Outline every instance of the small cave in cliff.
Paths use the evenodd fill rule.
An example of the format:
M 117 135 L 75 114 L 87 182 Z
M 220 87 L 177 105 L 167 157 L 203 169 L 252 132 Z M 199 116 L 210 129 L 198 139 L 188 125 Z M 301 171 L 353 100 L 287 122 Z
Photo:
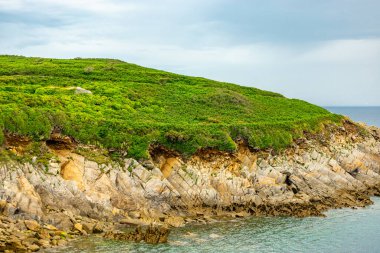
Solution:
M 160 145 L 153 145 L 149 148 L 149 152 L 151 159 L 155 162 L 159 161 L 159 157 L 166 157 L 164 158 L 173 157 L 177 157 L 181 156 L 178 153 L 178 152 L 168 149 Z
M 74 148 L 75 146 L 75 142 L 73 138 L 66 136 L 65 136 L 58 134 L 51 134 L 50 139 L 46 140 L 46 144 L 49 148 L 57 150 L 70 150 Z

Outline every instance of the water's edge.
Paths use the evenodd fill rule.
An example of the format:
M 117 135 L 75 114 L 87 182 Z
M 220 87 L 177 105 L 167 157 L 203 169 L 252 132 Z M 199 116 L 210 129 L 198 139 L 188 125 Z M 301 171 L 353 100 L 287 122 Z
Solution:
M 380 196 L 380 128 L 360 125 L 346 119 L 339 125 L 326 123 L 319 133 L 305 133 L 304 137 L 295 139 L 292 146 L 281 152 L 273 152 L 269 150 L 251 150 L 244 142 L 240 142 L 236 152 L 228 153 L 215 150 L 204 150 L 188 159 L 157 149 L 149 161 L 138 161 L 126 158 L 123 164 L 100 164 L 70 150 L 49 146 L 58 159 L 51 159 L 46 168 L 41 169 L 33 162 L 22 163 L 17 160 L 0 165 L 0 192 L 2 196 L 0 203 L 0 250 L 23 251 L 34 251 L 55 246 L 63 247 L 71 239 L 79 239 L 65 248 L 57 248 L 58 252 L 115 252 L 121 249 L 134 252 L 157 251 L 177 252 L 232 251 L 252 252 L 256 249 L 263 251 L 282 251 L 284 245 L 292 251 L 301 251 L 307 246 L 301 246 L 304 241 L 308 242 L 309 251 L 318 251 L 325 246 L 320 245 L 320 232 L 331 231 L 329 217 L 325 220 L 318 218 L 298 219 L 294 217 L 321 217 L 326 210 L 347 207 L 363 207 L 372 204 L 369 196 Z M 252 217 L 248 219 L 214 223 L 206 226 L 193 225 L 231 217 Z M 185 228 L 174 229 L 168 244 L 168 226 Z M 368 231 L 366 221 L 355 225 L 364 231 Z M 346 229 L 339 221 L 333 228 Z M 130 243 L 136 242 L 163 243 L 160 245 L 151 245 L 143 243 Z M 137 226 L 136 231 L 127 232 L 123 230 Z M 90 234 L 98 234 L 103 238 L 86 237 Z M 295 237 L 297 246 L 288 245 Z M 313 220 L 328 222 L 314 225 Z M 56 136 L 61 141 L 66 139 L 61 136 Z M 266 216 L 279 218 L 257 218 Z M 124 240 L 123 242 L 104 238 Z M 378 223 L 372 218 L 371 224 Z M 328 245 L 336 244 L 328 240 Z M 333 238 L 336 232 L 332 228 Z M 309 231 L 309 226 L 316 228 Z
M 329 106 L 325 106 L 324 108 L 331 112 L 348 116 L 353 120 L 357 122 L 363 122 L 369 125 L 380 127 L 380 106 L 366 107 L 345 107 Z
M 297 218 L 291 217 L 272 217 L 268 218 L 260 217 L 253 217 L 205 225 L 189 225 L 183 228 L 174 229 L 169 237 L 169 244 L 155 245 L 111 241 L 93 237 L 70 244 L 67 248 L 61 248 L 51 249 L 46 252 L 117 252 L 121 251 L 134 252 L 143 252 L 147 251 L 154 252 L 224 252 L 378 252 L 380 248 L 380 241 L 377 236 L 380 232 L 380 197 L 373 197 L 374 204 L 364 208 L 355 209 L 347 208 L 326 211 L 326 218 L 316 217 Z M 380 127 L 380 107 L 325 107 L 328 111 L 349 116 L 354 120 L 363 122 Z
M 376 252 L 380 247 L 380 243 L 378 239 L 380 220 L 380 197 L 373 197 L 374 204 L 364 208 L 354 209 L 348 208 L 332 210 L 326 212 L 327 217 L 308 217 L 304 218 L 286 217 L 252 217 L 243 219 L 220 222 L 206 225 L 190 225 L 183 228 L 173 229 L 167 244 L 153 245 L 148 244 L 105 240 L 101 238 L 91 237 L 74 242 L 65 247 L 47 250 L 51 253 L 70 252 L 76 253 L 105 252 L 204 252 L 332 252 Z

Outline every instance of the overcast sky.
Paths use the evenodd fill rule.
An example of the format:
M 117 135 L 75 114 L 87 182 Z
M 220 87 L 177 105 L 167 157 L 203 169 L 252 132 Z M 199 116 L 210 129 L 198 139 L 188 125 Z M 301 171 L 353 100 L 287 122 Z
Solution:
M 13 54 L 31 56 L 68 58 L 81 57 L 97 57 L 116 58 L 141 65 L 189 75 L 201 76 L 217 80 L 226 81 L 278 92 L 292 98 L 299 98 L 320 105 L 380 105 L 380 0 L 261 0 L 135 0 L 0 0 L 0 54 Z

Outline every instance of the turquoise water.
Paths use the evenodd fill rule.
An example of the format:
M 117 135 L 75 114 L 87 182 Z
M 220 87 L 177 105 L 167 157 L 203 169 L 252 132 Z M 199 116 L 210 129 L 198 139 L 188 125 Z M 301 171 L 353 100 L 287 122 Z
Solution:
M 380 198 L 373 198 L 375 204 L 362 209 L 340 209 L 327 212 L 327 217 L 294 218 L 290 217 L 284 218 L 253 218 L 203 225 L 195 225 L 173 230 L 169 238 L 169 243 L 158 245 L 150 245 L 143 243 L 119 242 L 94 238 L 90 238 L 76 242 L 65 248 L 50 250 L 49 252 L 95 253 L 106 252 L 114 253 L 127 252 L 241 252 L 359 252 L 367 253 L 380 251 Z
M 140 252 L 258 252 L 354 252 L 365 253 L 380 252 L 380 198 L 373 198 L 375 204 L 361 209 L 343 209 L 327 211 L 326 218 L 315 217 L 301 218 L 286 217 L 266 218 L 253 217 L 248 219 L 217 223 L 206 225 L 195 225 L 173 230 L 169 237 L 169 243 L 158 245 L 150 245 L 143 243 L 119 242 L 92 237 L 75 242 L 66 247 L 50 250 L 46 252 L 101 253 Z M 326 108 L 332 112 L 350 116 L 353 120 L 365 122 L 368 124 L 380 126 L 380 107 L 361 107 L 357 108 L 330 107 Z

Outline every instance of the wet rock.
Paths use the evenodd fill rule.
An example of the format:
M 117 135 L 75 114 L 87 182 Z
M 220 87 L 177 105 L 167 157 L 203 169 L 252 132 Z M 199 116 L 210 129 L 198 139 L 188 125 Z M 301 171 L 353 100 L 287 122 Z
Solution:
M 69 217 L 70 216 L 60 213 L 50 213 L 44 217 L 45 222 L 48 223 L 55 224 L 53 225 L 59 229 L 67 231 L 71 229 L 73 227 L 73 223 L 74 219 Z
M 150 225 L 152 226 L 143 226 L 145 227 L 138 226 L 134 231 L 130 232 L 116 232 L 110 231 L 105 233 L 104 237 L 109 239 L 124 240 L 133 241 L 137 242 L 144 241 L 147 243 L 155 244 L 160 243 L 166 243 L 169 235 L 170 231 L 169 229 L 163 226 L 156 226 Z
M 81 232 L 82 230 L 83 232 L 83 228 L 82 224 L 78 223 L 75 223 L 74 226 L 75 229 Z
M 82 222 L 81 224 L 84 231 L 85 231 L 89 234 L 91 234 L 93 232 L 94 224 L 89 222 Z
M 126 219 L 122 219 L 118 222 L 121 224 L 134 225 L 142 226 L 140 225 L 148 225 L 147 223 L 142 220 L 137 219 L 125 218 Z
M 159 227 L 149 226 L 147 230 L 146 231 L 144 241 L 145 239 L 145 242 L 154 244 L 161 243 L 166 243 L 168 239 L 168 237 L 170 230 L 167 228 L 163 226 Z
M 181 217 L 169 217 L 165 219 L 165 223 L 173 227 L 180 227 L 184 226 L 185 222 L 185 220 Z
M 297 216 L 320 215 L 326 209 L 347 206 L 364 206 L 370 204 L 369 195 L 380 195 L 380 142 L 373 135 L 362 137 L 353 131 L 352 125 L 343 132 L 335 129 L 331 135 L 331 143 L 326 146 L 326 137 L 310 137 L 306 133 L 304 140 L 295 143 L 282 153 L 276 154 L 270 151 L 251 150 L 242 144 L 234 154 L 205 150 L 185 160 L 171 154 L 155 154 L 154 160 L 144 165 L 132 159 L 125 159 L 126 166 L 110 165 L 100 165 L 68 150 L 60 149 L 53 151 L 60 161 L 52 161 L 46 171 L 33 164 L 0 165 L 0 194 L 0 213 L 8 215 L 13 218 L 8 220 L 1 215 L 0 222 L 0 241 L 19 240 L 27 242 L 26 246 L 37 245 L 32 237 L 49 241 L 51 245 L 60 245 L 60 238 L 111 231 L 116 227 L 125 229 L 137 226 L 141 226 L 128 235 L 114 231 L 115 237 L 153 242 L 162 241 L 160 234 L 157 230 L 143 225 L 154 222 L 161 222 L 175 227 L 184 225 L 184 219 L 174 217 L 186 217 L 185 222 L 211 223 L 213 215 L 222 215 L 226 217 L 239 217 L 247 214 L 268 216 L 289 215 Z M 42 224 L 52 224 L 39 227 L 27 226 L 23 219 L 37 220 Z M 59 234 L 64 231 L 70 232 L 65 237 Z M 19 219 L 19 223 L 12 220 Z
M 210 234 L 209 237 L 213 239 L 220 238 L 221 236 L 217 234 Z
M 54 241 L 58 239 L 60 240 L 63 238 L 54 234 L 61 232 L 57 230 L 49 230 L 45 228 L 47 227 L 51 229 L 54 228 L 48 225 L 41 226 L 37 221 L 33 220 L 20 220 L 15 221 L 8 217 L 0 216 L 0 225 L 2 224 L 5 226 L 0 226 L 0 252 L 34 252 L 39 250 L 42 248 L 48 248 L 55 245 Z M 2 230 L 2 227 L 7 228 Z M 4 220 L 7 223 L 3 223 Z
M 80 223 L 75 223 L 74 226 L 74 230 L 78 231 L 83 234 L 87 232 L 83 229 L 83 225 Z
M 62 239 L 59 240 L 57 240 L 57 246 L 62 246 L 66 244 L 68 242 Z
M 98 222 L 94 225 L 93 229 L 93 233 L 96 234 L 102 233 L 104 230 L 104 224 L 100 223 L 102 222 Z
M 27 249 L 32 252 L 35 252 L 40 250 L 40 247 L 36 244 L 35 244 L 28 246 Z
M 237 215 L 235 216 L 239 218 L 248 217 L 250 214 L 248 212 L 242 211 L 240 212 L 239 212 L 234 215 Z

